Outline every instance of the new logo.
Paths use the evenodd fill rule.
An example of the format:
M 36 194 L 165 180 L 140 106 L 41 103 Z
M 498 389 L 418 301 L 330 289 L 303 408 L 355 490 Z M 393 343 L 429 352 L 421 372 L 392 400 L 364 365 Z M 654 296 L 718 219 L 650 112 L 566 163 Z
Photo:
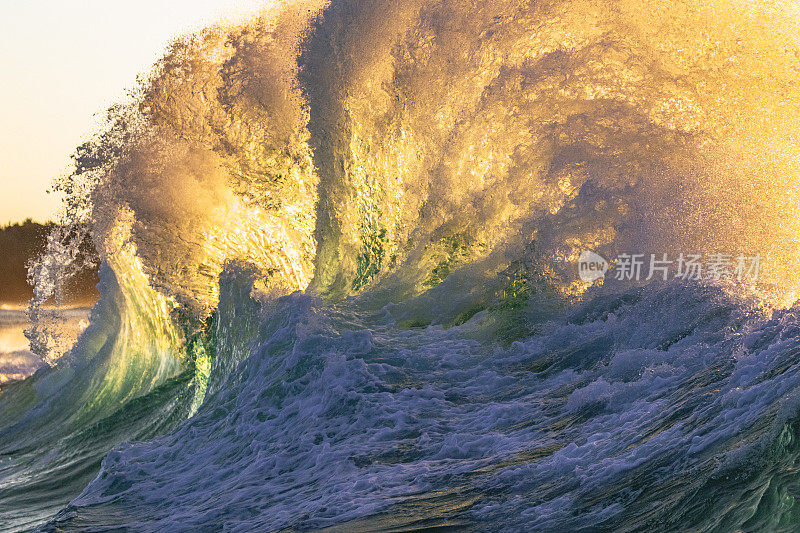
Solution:
M 603 278 L 609 269 L 609 264 L 602 256 L 590 251 L 585 251 L 581 253 L 578 262 L 578 273 L 580 278 L 583 282 L 590 283 Z

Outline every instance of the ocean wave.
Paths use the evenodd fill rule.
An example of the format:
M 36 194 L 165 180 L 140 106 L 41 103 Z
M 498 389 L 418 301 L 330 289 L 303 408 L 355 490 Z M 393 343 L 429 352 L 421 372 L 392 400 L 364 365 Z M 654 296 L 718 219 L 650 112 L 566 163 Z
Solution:
M 37 292 L 29 313 L 31 350 L 52 364 L 53 316 L 44 307 L 83 264 L 78 245 L 90 236 L 100 254 L 102 296 L 77 344 L 54 365 L 0 392 L 0 530 L 268 531 L 320 529 L 359 531 L 445 528 L 487 531 L 792 530 L 795 515 L 797 436 L 797 277 L 800 219 L 797 215 L 800 107 L 796 87 L 800 59 L 796 16 L 790 3 L 700 1 L 330 1 L 287 2 L 236 26 L 216 26 L 178 40 L 130 97 L 110 110 L 107 129 L 76 150 L 74 172 L 54 185 L 66 195 L 64 222 L 50 235 L 47 252 L 30 268 Z M 586 249 L 611 258 L 623 252 L 763 254 L 761 282 L 583 283 L 575 264 Z

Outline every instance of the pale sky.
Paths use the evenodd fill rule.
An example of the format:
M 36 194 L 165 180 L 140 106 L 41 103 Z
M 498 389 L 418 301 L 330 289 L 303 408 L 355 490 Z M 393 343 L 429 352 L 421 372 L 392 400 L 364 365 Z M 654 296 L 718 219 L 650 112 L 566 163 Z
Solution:
M 45 193 L 54 178 L 67 172 L 72 150 L 93 132 L 107 107 L 124 96 L 126 89 L 132 87 L 138 74 L 147 70 L 161 55 L 173 37 L 198 28 L 221 18 L 234 18 L 257 11 L 269 3 L 263 0 L 0 0 L 0 225 L 30 217 L 41 221 L 52 219 L 59 203 L 59 197 Z

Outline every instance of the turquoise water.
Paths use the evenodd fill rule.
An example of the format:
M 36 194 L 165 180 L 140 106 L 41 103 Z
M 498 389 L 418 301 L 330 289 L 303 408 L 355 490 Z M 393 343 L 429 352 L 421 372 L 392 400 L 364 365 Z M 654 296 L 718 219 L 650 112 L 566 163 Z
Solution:
M 777 2 L 671 1 L 298 0 L 274 6 L 252 20 L 214 27 L 177 40 L 125 101 L 109 110 L 106 127 L 76 150 L 74 172 L 53 185 L 65 195 L 64 219 L 29 272 L 36 285 L 28 354 L 9 375 L 34 375 L 0 387 L 0 531 L 553 531 L 797 531 L 800 319 L 797 306 L 800 233 L 796 204 L 800 111 L 796 88 L 800 45 L 795 4 Z M 580 282 L 577 261 L 588 250 L 608 259 L 624 254 L 764 254 L 764 276 L 752 282 L 701 280 Z M 101 297 L 74 347 L 54 355 L 59 320 L 42 305 L 60 296 L 86 259 L 79 251 L 84 238 L 92 238 L 99 253 Z
M 253 301 L 243 301 L 215 318 L 217 369 L 233 368 L 223 376 L 213 376 L 202 408 L 187 421 L 192 373 L 181 373 L 100 419 L 64 436 L 63 408 L 37 413 L 59 432 L 31 426 L 31 439 L 9 454 L 9 429 L 4 430 L 3 500 L 20 510 L 39 504 L 39 519 L 4 512 L 4 520 L 19 520 L 13 530 L 59 511 L 44 531 L 114 530 L 158 531 L 319 529 L 336 526 L 342 531 L 413 530 L 435 527 L 488 531 L 703 530 L 790 531 L 794 528 L 796 483 L 792 468 L 797 459 L 798 315 L 793 309 L 765 317 L 759 309 L 712 288 L 675 284 L 599 294 L 585 303 L 545 317 L 537 316 L 536 303 L 507 314 L 500 310 L 479 312 L 462 326 L 397 327 L 403 306 L 374 311 L 357 299 L 335 307 L 301 294 L 285 297 L 262 309 Z M 250 319 L 259 325 L 255 343 L 238 327 Z M 536 333 L 500 339 L 510 324 Z M 84 384 L 76 371 L 61 395 Z M 35 380 L 9 392 L 17 395 L 45 380 Z M 120 441 L 146 440 L 123 444 L 106 456 L 105 450 Z M 241 344 L 252 344 L 246 357 L 236 355 Z

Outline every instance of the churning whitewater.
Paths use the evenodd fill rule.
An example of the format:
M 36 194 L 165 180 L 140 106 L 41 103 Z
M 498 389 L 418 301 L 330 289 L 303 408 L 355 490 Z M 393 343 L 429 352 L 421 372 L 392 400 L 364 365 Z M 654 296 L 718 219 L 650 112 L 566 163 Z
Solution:
M 127 99 L 109 110 L 106 128 L 75 151 L 75 171 L 54 184 L 66 197 L 62 224 L 50 236 L 46 253 L 32 265 L 31 349 L 47 364 L 30 378 L 0 387 L 0 531 L 415 531 L 796 531 L 800 525 L 800 308 L 795 307 L 800 263 L 800 18 L 796 3 L 706 0 L 330 0 L 303 0 L 271 5 L 251 21 L 213 27 L 178 40 Z M 764 271 L 758 284 L 691 280 L 583 283 L 577 276 L 577 258 L 588 249 L 608 258 L 630 252 L 661 254 L 739 252 L 764 256 Z M 89 236 L 99 251 L 101 297 L 75 347 L 55 361 L 57 315 L 44 304 L 62 299 L 70 277 L 87 265 L 78 247 Z

